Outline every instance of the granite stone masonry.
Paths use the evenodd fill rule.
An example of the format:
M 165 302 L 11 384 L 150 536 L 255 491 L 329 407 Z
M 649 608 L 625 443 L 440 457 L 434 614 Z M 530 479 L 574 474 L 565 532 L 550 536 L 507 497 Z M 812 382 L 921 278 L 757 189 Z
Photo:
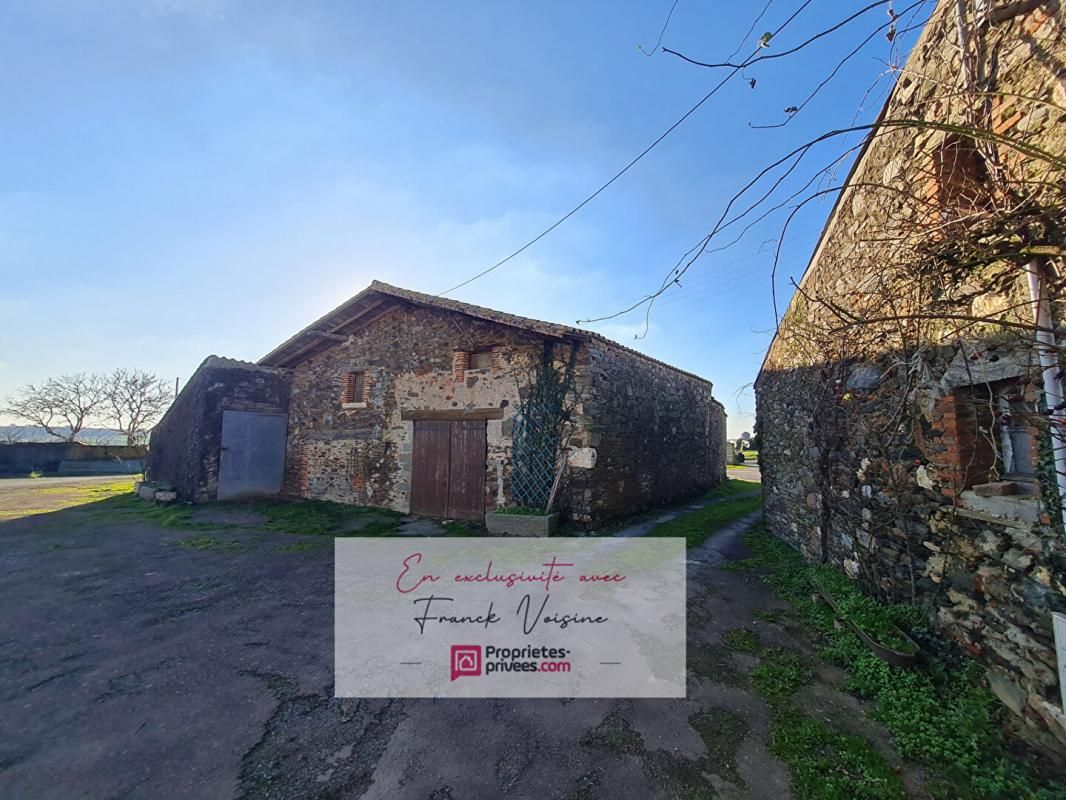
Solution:
M 1054 213 L 1043 229 L 1038 208 L 1060 177 L 1040 154 L 1066 151 L 1066 49 L 1061 8 L 1056 2 L 1007 4 L 999 13 L 960 24 L 955 2 L 940 2 L 899 78 L 880 120 L 917 120 L 918 124 L 886 128 L 867 143 L 840 197 L 763 365 L 756 387 L 767 525 L 773 533 L 798 547 L 811 561 L 835 564 L 881 599 L 924 604 L 932 625 L 985 665 L 990 687 L 1014 716 L 1017 731 L 1056 758 L 1066 754 L 1066 718 L 1061 709 L 1051 613 L 1066 612 L 1066 547 L 1043 404 L 1043 379 L 1034 341 L 1025 256 L 1014 257 L 1021 237 L 1043 234 L 1062 244 Z M 1051 315 L 1060 321 L 1062 260 L 1051 246 L 1038 266 L 1051 287 Z M 1026 228 L 995 216 L 1015 186 L 1027 186 Z M 964 85 L 974 72 L 994 89 L 974 111 Z M 995 58 L 963 64 L 959 40 L 981 41 Z M 913 253 L 928 252 L 932 268 L 900 260 L 905 245 Z M 1007 226 L 1002 258 L 980 249 L 999 237 Z M 945 129 L 945 125 L 972 132 L 980 147 Z M 973 127 L 982 113 L 989 118 L 987 135 Z M 996 175 L 1010 175 L 1015 184 L 995 183 Z

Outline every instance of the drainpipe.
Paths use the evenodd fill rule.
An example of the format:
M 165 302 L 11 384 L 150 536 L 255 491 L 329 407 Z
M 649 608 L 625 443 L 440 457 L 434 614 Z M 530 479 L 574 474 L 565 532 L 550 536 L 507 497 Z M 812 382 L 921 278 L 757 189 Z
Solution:
M 1053 458 L 1064 525 L 1066 525 L 1066 437 L 1066 417 L 1062 410 L 1056 410 L 1064 401 L 1061 382 L 1056 339 L 1041 259 L 1035 258 L 1026 265 L 1026 269 L 1036 331 L 1036 347 L 1042 370 L 1042 382 L 1046 405 L 1050 413 Z

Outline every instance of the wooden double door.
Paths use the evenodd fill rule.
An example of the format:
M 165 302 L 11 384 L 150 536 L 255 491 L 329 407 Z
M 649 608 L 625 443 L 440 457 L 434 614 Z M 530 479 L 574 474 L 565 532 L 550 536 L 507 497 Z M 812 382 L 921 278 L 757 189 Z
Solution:
M 414 432 L 411 491 L 411 514 L 427 516 L 481 521 L 485 512 L 485 480 L 487 451 L 486 424 L 485 420 L 420 420 L 414 422 Z

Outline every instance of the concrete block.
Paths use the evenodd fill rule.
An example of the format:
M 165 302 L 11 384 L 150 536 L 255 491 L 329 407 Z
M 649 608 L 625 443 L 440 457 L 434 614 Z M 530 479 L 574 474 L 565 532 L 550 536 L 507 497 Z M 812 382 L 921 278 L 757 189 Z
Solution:
M 174 502 L 177 500 L 177 493 L 173 491 L 160 490 L 155 492 L 155 496 L 154 498 L 156 502 L 166 504 Z
M 154 501 L 157 490 L 156 487 L 145 484 L 140 484 L 137 489 L 137 493 L 140 498 L 145 500 Z
M 967 490 L 960 494 L 961 504 L 963 508 L 993 517 L 1032 523 L 1039 522 L 1040 507 L 1035 499 L 1027 495 L 1014 495 L 982 496 L 971 490 Z
M 531 515 L 503 514 L 490 512 L 485 514 L 485 524 L 489 534 L 500 536 L 547 537 L 557 529 L 560 517 L 557 512 L 550 515 Z

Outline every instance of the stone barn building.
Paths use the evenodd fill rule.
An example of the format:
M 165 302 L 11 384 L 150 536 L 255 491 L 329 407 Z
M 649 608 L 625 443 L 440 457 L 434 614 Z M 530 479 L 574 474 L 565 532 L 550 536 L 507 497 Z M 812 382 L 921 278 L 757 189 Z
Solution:
M 174 483 L 182 496 L 195 501 L 272 494 L 382 507 L 439 518 L 480 519 L 487 510 L 542 501 L 557 472 L 555 455 L 529 448 L 533 403 L 544 400 L 545 381 L 556 389 L 556 439 L 566 447 L 555 505 L 574 521 L 587 524 L 697 495 L 725 479 L 725 414 L 709 382 L 582 329 L 524 318 L 376 282 L 276 348 L 255 365 L 210 357 L 193 376 L 151 437 L 150 478 Z M 523 447 L 514 447 L 521 428 Z
M 1066 53 L 1062 12 L 1055 3 L 984 4 L 981 18 L 957 15 L 972 4 L 938 3 L 844 187 L 767 355 L 755 385 L 767 527 L 816 562 L 835 564 L 881 599 L 923 605 L 932 625 L 985 665 L 990 688 L 1015 715 L 1015 725 L 1050 753 L 1066 754 L 1066 718 L 1062 712 L 1053 627 L 1054 613 L 1066 613 L 1066 531 L 1063 524 L 1063 487 L 1066 483 L 1066 405 L 1063 401 L 1062 323 L 1066 318 L 1063 189 L 1066 184 Z

